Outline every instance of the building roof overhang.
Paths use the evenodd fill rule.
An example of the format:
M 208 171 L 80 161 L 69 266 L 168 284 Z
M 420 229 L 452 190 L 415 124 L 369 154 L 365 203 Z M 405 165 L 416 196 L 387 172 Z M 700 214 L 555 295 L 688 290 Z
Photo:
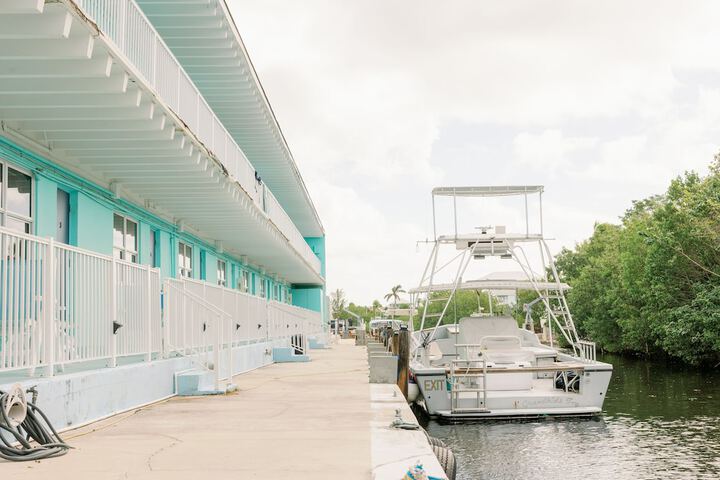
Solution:
M 270 275 L 291 283 L 321 285 L 320 262 L 272 197 L 261 185 L 231 176 L 225 166 L 186 123 L 147 82 L 145 78 L 109 38 L 69 0 L 51 3 L 33 0 L 13 0 L 0 3 L 0 135 L 7 136 L 56 163 L 200 238 L 221 245 L 223 250 L 239 258 L 247 257 L 254 266 Z
M 248 54 L 225 0 L 136 0 L 142 9 L 216 114 L 274 193 L 302 234 L 307 237 L 319 237 L 324 235 L 323 227 L 288 145 Z

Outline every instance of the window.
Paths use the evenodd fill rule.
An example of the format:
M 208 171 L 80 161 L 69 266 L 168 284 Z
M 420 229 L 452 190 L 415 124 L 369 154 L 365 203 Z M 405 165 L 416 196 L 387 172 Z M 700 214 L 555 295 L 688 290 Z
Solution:
M 249 291 L 249 272 L 242 269 L 238 284 L 238 288 L 241 292 L 248 293 Z
M 182 242 L 178 242 L 178 274 L 182 277 L 192 278 L 192 268 L 193 270 L 192 262 L 192 247 Z
M 138 262 L 137 247 L 137 237 L 138 227 L 137 223 L 121 215 L 115 214 L 113 222 L 113 251 L 115 258 L 136 263 Z
M 0 223 L 6 227 L 24 233 L 31 233 L 32 229 L 32 203 L 33 199 L 32 178 L 30 175 L 5 164 L 0 164 Z
M 218 260 L 217 263 L 217 284 L 220 286 L 226 286 L 226 264 L 223 260 Z
M 264 279 L 260 279 L 260 287 L 259 296 L 263 298 L 267 297 L 266 296 L 266 290 L 265 281 Z

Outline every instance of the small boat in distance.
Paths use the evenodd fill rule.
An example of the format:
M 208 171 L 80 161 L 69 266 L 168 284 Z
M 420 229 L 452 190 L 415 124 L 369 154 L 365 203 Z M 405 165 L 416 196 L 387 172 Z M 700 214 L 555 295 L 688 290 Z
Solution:
M 542 216 L 542 186 L 488 186 L 484 187 L 446 187 L 433 189 L 433 225 L 436 226 L 436 196 L 452 197 L 455 231 L 448 235 L 434 235 L 433 247 L 419 285 L 409 292 L 420 319 L 420 329 L 413 332 L 410 360 L 411 373 L 421 393 L 415 401 L 431 416 L 453 421 L 550 416 L 591 416 L 601 412 L 612 373 L 612 365 L 595 360 L 595 343 L 579 339 L 565 296 L 569 286 L 560 281 L 553 257 L 543 235 Z M 509 233 L 504 226 L 479 227 L 477 233 L 458 234 L 457 199 L 462 198 L 510 197 L 524 196 L 525 232 Z M 524 274 L 525 279 L 493 276 L 467 281 L 463 280 L 470 262 L 493 257 L 514 260 Z M 526 319 L 522 328 L 512 316 L 492 311 L 492 291 L 535 291 L 534 299 L 525 305 Z M 489 312 L 478 311 L 468 317 L 450 319 L 454 298 L 465 289 L 489 294 Z M 537 194 L 539 209 L 539 231 L 531 232 L 527 197 Z M 531 311 L 538 304 L 542 310 L 543 343 L 535 332 Z M 444 269 L 454 271 L 454 280 L 442 283 L 438 278 Z M 454 250 L 452 259 L 445 263 L 440 250 Z M 538 248 L 535 258 L 527 252 L 528 248 Z M 533 269 L 531 258 L 540 263 L 540 270 Z

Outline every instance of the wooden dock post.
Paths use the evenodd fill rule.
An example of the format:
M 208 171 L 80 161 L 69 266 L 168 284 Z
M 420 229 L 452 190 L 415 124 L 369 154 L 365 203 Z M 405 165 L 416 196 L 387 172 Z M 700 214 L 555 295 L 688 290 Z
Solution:
M 394 356 L 398 354 L 398 332 L 393 332 L 391 339 L 391 352 Z
M 401 327 L 401 328 L 397 337 L 398 341 L 398 347 L 397 351 L 398 359 L 398 368 L 397 385 L 407 400 L 408 394 L 409 368 L 410 340 L 410 333 L 406 327 Z

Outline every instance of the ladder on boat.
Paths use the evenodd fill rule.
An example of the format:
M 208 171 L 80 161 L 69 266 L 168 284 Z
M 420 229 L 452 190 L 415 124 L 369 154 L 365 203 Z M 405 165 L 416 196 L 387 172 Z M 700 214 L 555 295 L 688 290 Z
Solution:
M 456 414 L 488 413 L 491 411 L 487 407 L 487 363 L 485 359 L 458 359 L 450 361 L 450 371 L 449 375 L 451 408 L 451 413 Z M 474 400 L 474 404 L 469 405 L 465 404 L 461 405 L 461 400 L 467 400 L 469 399 Z M 467 351 L 472 345 L 457 345 L 457 347 L 465 347 Z M 478 383 L 481 379 L 482 386 Z
M 462 282 L 463 277 L 473 257 L 475 249 L 486 230 L 481 230 L 475 242 L 470 242 L 469 246 L 447 262 L 438 266 L 438 257 L 442 242 L 440 238 L 435 240 L 432 251 L 424 270 L 418 288 L 418 292 L 412 302 L 417 305 L 422 305 L 422 310 L 420 322 L 421 331 L 429 319 L 434 321 L 433 331 L 422 335 L 412 348 L 425 347 L 433 339 L 438 328 L 443 322 Z M 451 288 L 443 292 L 434 292 L 433 288 L 438 274 L 443 270 L 459 260 Z M 441 306 L 437 309 L 430 306 L 439 305 Z M 436 296 L 432 294 L 437 293 L 441 296 Z

